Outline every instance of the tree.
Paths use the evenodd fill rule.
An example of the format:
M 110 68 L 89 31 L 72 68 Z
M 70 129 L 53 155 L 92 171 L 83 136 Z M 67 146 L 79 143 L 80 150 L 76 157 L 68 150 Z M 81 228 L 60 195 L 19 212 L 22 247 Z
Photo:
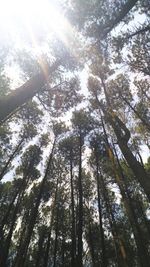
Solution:
M 44 71 L 42 71 L 38 74 L 32 78 L 20 87 L 15 90 L 9 94 L 5 96 L 1 97 L 0 102 L 0 122 L 2 122 L 9 116 L 13 113 L 15 112 L 15 110 L 21 106 L 33 97 L 36 93 L 41 91 L 46 83 L 47 83 L 49 74 L 56 70 L 59 65 L 59 62 L 57 61 L 50 67 L 46 64 L 44 64 Z M 7 106 L 7 110 L 6 108 Z
M 96 1 L 65 0 L 54 2 L 61 3 L 57 11 L 61 10 L 62 24 L 49 41 L 49 22 L 43 25 L 44 17 L 42 23 L 42 32 L 36 45 L 37 49 L 30 47 L 24 43 L 25 48 L 20 48 L 10 41 L 12 49 L 8 51 L 0 50 L 0 118 L 1 125 L 0 133 L 0 265 L 11 267 L 45 267 L 52 266 L 64 267 L 87 266 L 122 267 L 148 266 L 150 258 L 150 226 L 149 215 L 150 185 L 149 178 L 150 174 L 149 159 L 145 165 L 146 151 L 143 159 L 143 150 L 150 148 L 149 99 L 149 48 L 148 44 L 149 24 L 149 8 L 148 1 L 130 1 L 126 0 L 118 1 Z M 18 76 L 24 84 L 15 90 L 11 90 L 12 84 L 9 78 L 9 68 L 17 66 Z
M 83 197 L 82 178 L 82 151 L 85 137 L 91 129 L 92 125 L 90 125 L 91 119 L 82 109 L 81 111 L 77 112 L 75 112 L 73 117 L 72 120 L 73 125 L 78 138 L 79 148 L 79 164 L 78 183 L 79 201 L 79 205 L 78 209 L 79 215 L 78 214 L 79 219 L 78 224 L 78 252 L 77 261 L 79 266 L 82 267 L 83 265 L 82 259 L 83 243 L 82 239 L 83 229 L 82 231 L 83 225 Z
M 71 257 L 71 266 L 74 267 L 76 266 L 76 236 L 75 217 L 75 209 L 74 190 L 74 185 L 73 178 L 74 180 L 73 173 L 73 169 L 77 156 L 78 149 L 77 146 L 78 143 L 76 138 L 72 136 L 70 136 L 62 141 L 60 144 L 60 150 L 64 156 L 66 161 L 68 162 L 70 169 L 70 178 L 71 196 L 71 202 L 72 220 L 72 225 L 71 236 L 72 240 Z

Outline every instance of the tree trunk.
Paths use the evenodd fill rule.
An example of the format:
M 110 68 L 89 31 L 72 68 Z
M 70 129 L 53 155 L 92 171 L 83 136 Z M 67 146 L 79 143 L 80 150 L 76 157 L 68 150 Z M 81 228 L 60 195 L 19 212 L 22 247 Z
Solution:
M 46 249 L 44 257 L 44 260 L 43 267 L 47 267 L 48 265 L 49 254 L 50 246 L 51 232 L 51 225 L 49 231 L 49 232 L 46 245 Z
M 142 166 L 136 159 L 134 155 L 132 153 L 126 142 L 119 136 L 118 137 L 118 143 L 121 150 L 128 164 L 132 170 L 134 174 L 136 179 L 137 179 L 141 186 L 143 188 L 146 195 L 150 202 L 150 176 L 149 178 L 145 170 Z M 114 131 L 116 131 L 115 128 Z M 117 136 L 117 131 L 116 134 Z
M 79 147 L 79 169 L 78 182 L 79 198 L 79 214 L 78 231 L 78 267 L 82 267 L 83 265 L 82 259 L 83 247 L 82 239 L 83 225 L 83 197 L 82 180 L 82 137 L 80 133 L 79 142 L 80 142 Z
M 93 241 L 92 232 L 90 219 L 89 217 L 89 242 L 91 254 L 92 262 L 92 267 L 96 267 L 95 260 L 94 248 Z M 90 215 L 88 216 L 90 217 Z
M 73 170 L 72 163 L 72 156 L 70 159 L 70 171 L 71 187 L 71 203 L 72 219 L 72 223 L 71 236 L 72 240 L 71 251 L 71 266 L 74 267 L 76 266 L 76 243 L 75 228 L 75 218 L 74 203 L 74 196 L 73 181 L 73 172 L 72 168 Z
M 0 181 L 1 181 L 6 172 L 7 169 L 9 165 L 13 159 L 16 154 L 19 150 L 22 144 L 24 139 L 22 138 L 20 141 L 11 155 L 5 165 L 1 171 L 0 176 Z
M 17 191 L 12 200 L 11 203 L 10 203 L 8 208 L 3 218 L 2 219 L 1 223 L 0 224 L 0 233 L 2 232 L 5 225 L 8 221 L 8 218 L 13 207 L 15 201 L 19 193 L 19 191 Z M 0 235 L 0 240 L 1 238 L 1 234 Z
M 53 263 L 53 267 L 56 267 L 56 258 L 57 254 L 58 240 L 58 229 L 59 231 L 58 226 L 58 222 L 59 218 L 58 211 L 59 213 L 58 208 L 58 203 L 57 205 L 57 209 L 56 213 L 57 211 L 56 220 L 55 235 L 54 250 Z
M 0 262 L 0 266 L 3 267 L 7 266 L 7 262 L 9 251 L 10 246 L 14 228 L 16 222 L 17 214 L 21 203 L 22 197 L 23 199 L 24 192 L 21 192 L 18 197 L 17 203 L 14 210 L 11 224 L 10 229 L 7 236 L 6 240 L 3 242 L 2 247 L 2 254 L 0 258 L 1 258 Z
M 120 94 L 120 95 L 123 100 L 131 109 L 135 114 L 141 121 L 145 127 L 146 127 L 149 132 L 150 130 L 150 126 L 149 122 L 146 121 L 145 118 L 143 118 L 135 108 L 131 105 L 127 99 Z
M 14 90 L 9 94 L 0 98 L 0 121 L 1 123 L 7 119 L 7 117 L 14 113 L 16 110 L 16 109 L 20 107 L 30 99 L 38 92 L 40 92 L 48 80 L 49 75 L 53 73 L 56 70 L 60 63 L 59 61 L 56 61 L 51 67 L 47 65 L 48 64 L 43 65 L 43 70 L 35 76 L 33 77 L 20 87 Z
M 35 267 L 39 267 L 41 262 L 41 256 L 43 253 L 43 245 L 45 237 L 45 232 L 43 229 L 41 233 L 40 233 L 38 245 L 38 249 L 35 263 Z
M 47 166 L 44 177 L 40 185 L 39 194 L 38 192 L 36 203 L 34 208 L 33 206 L 33 210 L 31 214 L 30 219 L 28 226 L 27 231 L 25 238 L 25 239 L 19 250 L 18 257 L 16 261 L 16 263 L 15 267 L 24 267 L 27 253 L 29 245 L 33 231 L 33 230 L 36 220 L 38 214 L 38 210 L 40 203 L 44 187 L 45 183 L 46 182 L 48 173 L 51 167 L 52 161 L 53 153 L 55 142 L 54 140 L 54 142 L 51 153 L 50 154 Z
M 62 262 L 61 266 L 64 267 L 65 267 L 65 234 L 63 231 L 62 243 L 61 250 L 62 258 Z
M 3 230 L 3 228 L 7 222 L 12 208 L 15 201 L 18 195 L 21 195 L 22 192 L 25 191 L 26 186 L 27 187 L 30 177 L 29 175 L 32 167 L 33 162 L 32 159 L 29 165 L 27 170 L 26 170 L 22 180 L 21 186 L 20 184 L 19 188 L 13 198 L 3 218 L 1 223 L 0 224 L 0 237 L 1 235 L 1 234 Z
M 99 174 L 99 167 L 98 156 L 97 151 L 95 151 L 96 161 L 96 174 L 97 190 L 98 203 L 99 219 L 100 232 L 101 238 L 101 245 L 102 251 L 101 255 L 102 261 L 102 266 L 105 267 L 107 266 L 106 254 L 105 241 L 104 236 L 104 232 L 102 220 L 102 216 L 101 203 L 100 186 L 99 179 L 100 179 Z
M 49 231 L 46 245 L 46 249 L 44 257 L 44 260 L 43 267 L 47 267 L 48 265 L 49 252 L 50 248 L 50 243 L 51 235 L 52 227 L 54 216 L 54 208 L 56 204 L 57 195 L 58 191 L 58 180 L 57 178 L 56 189 L 55 193 L 54 202 L 52 208 L 51 218 L 49 227 Z
M 146 236 L 149 241 L 150 241 L 150 224 L 148 219 L 143 209 L 141 201 L 137 198 L 136 198 L 135 202 L 136 200 L 136 207 L 138 211 L 138 214 L 141 214 L 142 219 L 145 225 L 145 229 L 147 230 Z
M 118 267 L 120 266 L 120 260 L 122 265 L 126 267 L 128 266 L 127 261 L 126 251 L 122 240 L 118 235 L 117 233 L 117 229 L 114 217 L 110 203 L 109 198 L 106 187 L 104 181 L 103 177 L 101 174 L 100 169 L 98 169 L 100 174 L 99 177 L 100 184 L 102 189 L 103 195 L 105 201 L 107 213 L 108 214 L 109 222 L 110 225 L 113 238 L 116 255 L 116 256 Z M 103 131 L 105 137 L 106 147 L 108 151 L 108 155 L 110 158 L 110 146 L 108 138 L 104 124 L 102 116 L 101 115 L 101 120 Z
M 122 197 L 129 221 L 131 225 L 133 232 L 137 248 L 139 260 L 141 264 L 141 267 L 148 267 L 149 258 L 148 255 L 144 240 L 143 239 L 143 235 L 142 233 L 138 222 L 136 216 L 132 203 L 133 201 L 128 192 L 128 190 L 125 180 L 126 182 L 126 178 L 125 178 L 122 170 L 121 165 L 119 165 L 120 173 L 118 174 L 117 168 L 115 164 L 115 158 L 113 162 L 114 168 L 114 173 L 116 177 L 116 181 L 119 187 Z
M 26 234 L 27 226 L 27 222 L 29 219 L 30 214 L 29 209 L 24 214 L 22 221 L 26 220 L 25 221 L 25 222 L 23 226 L 22 225 L 22 229 L 19 239 L 16 249 L 16 256 L 12 264 L 12 267 L 15 267 L 16 265 L 16 261 L 18 257 L 19 253 L 19 248 L 20 248 L 22 243 L 23 243 L 25 232 Z
M 102 123 L 104 132 L 107 142 L 106 141 L 108 149 L 111 153 L 111 156 L 109 152 L 110 161 L 112 162 L 112 163 L 114 171 L 114 174 L 116 178 L 116 181 L 119 187 L 123 200 L 126 210 L 128 216 L 133 232 L 135 240 L 137 246 L 138 256 L 140 261 L 141 267 L 148 267 L 147 263 L 149 262 L 149 259 L 143 238 L 142 233 L 137 220 L 136 219 L 136 215 L 134 211 L 134 209 L 132 205 L 132 200 L 129 195 L 127 185 L 125 181 L 126 181 L 126 178 L 124 176 L 119 160 L 117 156 L 115 148 L 114 149 L 116 156 L 120 172 L 120 174 L 118 174 L 114 156 L 113 153 L 113 152 L 109 144 L 107 135 L 103 122 Z
M 102 174 L 100 174 L 100 182 L 102 190 L 103 190 L 103 194 L 105 203 L 110 226 L 113 238 L 114 245 L 116 257 L 117 265 L 118 267 L 122 266 L 123 267 L 127 267 L 128 265 L 126 263 L 126 251 L 123 243 L 119 235 L 118 234 L 115 220 L 111 206 L 108 194 L 104 181 Z
M 26 175 L 23 179 L 22 183 L 20 186 L 8 208 L 6 213 L 1 223 L 0 228 L 0 254 L 3 250 L 2 256 L 0 257 L 2 262 L 3 262 L 2 266 L 5 266 L 7 259 L 11 242 L 11 240 L 15 223 L 16 221 L 16 217 L 22 201 L 25 191 L 25 189 L 29 180 L 28 174 L 29 174 L 30 169 L 32 161 L 31 162 L 28 169 L 26 173 Z M 13 213 L 11 226 L 9 232 L 7 236 L 6 241 L 4 241 L 4 236 L 3 238 L 4 232 L 3 234 L 3 229 L 8 220 L 11 210 L 13 207 L 13 205 L 17 197 L 18 197 L 16 206 Z
M 130 138 L 130 132 L 126 126 L 112 110 L 110 111 L 109 111 L 104 107 L 102 103 L 99 103 L 102 110 L 105 116 L 107 122 L 109 122 L 113 129 L 117 138 L 118 144 L 123 155 L 127 162 L 129 166 L 133 172 L 135 176 L 135 180 L 136 178 L 147 196 L 147 197 L 150 202 L 150 178 L 143 167 L 135 157 L 128 146 L 128 142 Z

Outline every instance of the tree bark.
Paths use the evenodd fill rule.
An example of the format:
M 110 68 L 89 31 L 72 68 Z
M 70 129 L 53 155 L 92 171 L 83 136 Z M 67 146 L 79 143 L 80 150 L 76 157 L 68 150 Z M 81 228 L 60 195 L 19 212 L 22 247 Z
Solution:
M 21 146 L 23 142 L 23 137 L 18 144 L 13 152 L 10 156 L 8 160 L 5 165 L 1 171 L 0 176 L 0 180 L 2 180 L 3 176 L 4 176 L 9 165 L 13 159 L 16 153 L 17 153 Z
M 80 144 L 79 145 L 79 169 L 78 182 L 79 198 L 79 214 L 78 231 L 78 267 L 82 267 L 83 265 L 82 259 L 83 247 L 82 239 L 83 227 L 83 196 L 82 179 L 82 137 L 80 133 L 79 140 Z
M 14 210 L 12 218 L 10 227 L 6 240 L 3 242 L 2 247 L 2 254 L 0 258 L 0 266 L 3 267 L 7 266 L 7 262 L 9 250 L 11 244 L 12 234 L 13 236 L 13 231 L 16 221 L 18 211 L 24 195 L 24 190 L 22 193 L 22 190 L 18 196 L 17 203 Z
M 100 232 L 101 238 L 101 243 L 102 251 L 101 255 L 102 261 L 102 266 L 105 267 L 107 266 L 106 253 L 105 243 L 104 232 L 102 220 L 102 216 L 101 201 L 100 189 L 100 185 L 99 178 L 100 180 L 99 173 L 99 167 L 98 156 L 97 151 L 95 151 L 96 161 L 96 174 L 97 190 L 98 203 L 99 219 Z
M 138 162 L 133 154 L 125 141 L 118 135 L 118 130 L 117 132 L 114 126 L 114 130 L 116 134 L 118 141 L 119 146 L 128 164 L 132 170 L 136 178 L 143 189 L 145 193 L 146 194 L 149 201 L 150 201 L 150 177 L 148 177 L 148 175 L 145 170 L 139 162 Z
M 47 166 L 44 177 L 40 185 L 39 194 L 38 192 L 36 203 L 34 208 L 33 206 L 33 210 L 31 214 L 28 226 L 27 231 L 24 242 L 23 243 L 19 250 L 18 257 L 16 261 L 16 263 L 15 267 L 24 267 L 27 253 L 29 245 L 33 231 L 33 230 L 36 220 L 38 214 L 38 210 L 40 203 L 44 187 L 45 183 L 46 182 L 48 173 L 51 167 L 52 162 L 53 154 L 55 143 L 55 141 L 54 141 L 51 153 L 50 154 Z
M 36 93 L 41 91 L 44 85 L 48 82 L 48 78 L 50 74 L 51 74 L 56 70 L 60 63 L 59 61 L 56 61 L 51 67 L 46 64 L 45 65 L 43 71 L 42 71 L 35 76 L 33 77 L 20 87 L 14 90 L 10 93 L 7 95 L 0 98 L 0 123 L 1 123 L 7 119 L 7 117 L 14 113 L 16 110 L 16 109 L 20 107 L 35 95 Z
M 0 225 L 0 254 L 2 251 L 2 256 L 0 257 L 1 261 L 1 265 L 0 266 L 5 266 L 7 259 L 11 242 L 11 240 L 16 219 L 18 211 L 22 202 L 23 197 L 25 192 L 25 189 L 29 181 L 29 173 L 31 169 L 32 163 L 32 161 L 31 161 L 22 182 L 19 188 L 13 198 Z M 9 218 L 11 210 L 16 199 L 17 197 L 17 202 L 13 212 L 11 225 L 6 240 L 4 240 L 4 236 L 3 229 Z
M 48 266 L 48 262 L 49 254 L 50 246 L 51 232 L 51 225 L 49 231 L 49 232 L 46 245 L 46 249 L 44 257 L 44 260 L 43 267 L 47 267 Z
M 19 253 L 19 248 L 20 248 L 22 243 L 23 243 L 25 232 L 26 234 L 27 227 L 27 223 L 29 219 L 30 214 L 30 210 L 28 209 L 24 214 L 22 221 L 25 221 L 23 227 L 22 225 L 22 230 L 20 235 L 18 243 L 17 244 L 15 256 L 16 254 L 16 256 L 12 264 L 12 267 L 15 267 L 16 265 L 16 261 L 18 257 Z
M 146 127 L 149 132 L 150 130 L 150 126 L 149 122 L 145 120 L 146 119 L 142 117 L 139 113 L 129 102 L 126 98 L 121 95 L 123 94 L 120 94 L 120 95 L 123 100 L 131 109 L 135 114 L 141 121 L 145 127 Z
M 140 214 L 144 223 L 145 227 L 145 228 L 147 231 L 146 235 L 148 240 L 150 241 L 150 224 L 148 219 L 143 209 L 141 201 L 140 201 L 137 197 L 135 201 L 136 203 L 136 209 L 138 210 L 138 214 Z
M 58 240 L 58 229 L 59 231 L 58 226 L 59 217 L 58 212 L 59 212 L 58 209 L 58 205 L 57 203 L 57 207 L 56 214 L 57 212 L 56 217 L 56 221 L 55 234 L 54 249 L 53 263 L 53 267 L 56 267 L 56 258 L 57 254 Z
M 128 142 L 130 138 L 130 131 L 122 121 L 113 111 L 110 107 L 108 101 L 106 109 L 102 102 L 99 102 L 99 101 L 96 95 L 96 97 L 97 101 L 100 107 L 104 114 L 106 122 L 108 122 L 112 127 L 116 135 L 119 147 L 123 155 L 134 174 L 139 183 L 143 189 L 149 201 L 150 201 L 150 178 L 141 164 L 137 160 L 128 146 Z M 109 94 L 105 94 L 106 98 L 106 102 Z M 104 92 L 104 94 L 106 90 L 105 88 Z
M 13 207 L 15 201 L 19 193 L 19 189 L 15 194 L 10 204 L 9 205 L 9 206 L 3 218 L 2 219 L 1 223 L 0 224 L 0 233 L 2 232 L 3 228 L 7 222 L 8 220 L 8 218 Z M 1 238 L 1 234 L 0 235 L 0 240 Z
M 38 247 L 36 259 L 35 264 L 36 267 L 39 267 L 41 262 L 41 254 L 43 254 L 43 245 L 45 237 L 45 232 L 43 229 L 42 232 L 40 234 L 38 243 Z
M 92 263 L 92 267 L 96 267 L 95 259 L 94 248 L 93 242 L 92 231 L 91 227 L 90 214 L 89 216 L 89 244 L 91 253 Z
M 70 172 L 71 188 L 71 203 L 72 219 L 72 223 L 71 236 L 72 240 L 71 251 L 71 266 L 74 267 L 76 266 L 76 244 L 75 229 L 75 218 L 74 203 L 74 197 L 73 182 L 73 173 L 72 160 L 72 156 L 70 159 Z
M 57 178 L 56 189 L 55 193 L 54 202 L 52 208 L 51 218 L 49 227 L 49 231 L 46 245 L 46 249 L 44 257 L 44 260 L 43 267 L 47 267 L 48 265 L 49 252 L 50 248 L 50 243 L 51 235 L 52 227 L 54 216 L 54 208 L 56 204 L 56 202 L 58 191 L 58 180 Z
M 119 237 L 117 231 L 117 229 L 114 217 L 111 206 L 107 190 L 102 174 L 100 172 L 100 183 L 102 190 L 104 200 L 106 208 L 108 218 L 112 235 L 113 239 L 114 249 L 115 250 L 116 262 L 118 267 L 123 266 L 124 262 L 124 254 L 122 254 L 122 248 L 119 243 Z
M 115 157 L 113 161 L 114 169 L 114 173 L 116 177 L 116 181 L 119 187 L 122 197 L 129 221 L 131 225 L 137 248 L 139 260 L 141 264 L 141 267 L 148 267 L 149 258 L 148 256 L 148 252 L 146 248 L 145 243 L 143 239 L 143 235 L 138 222 L 137 217 L 134 210 L 132 203 L 133 203 L 133 199 L 130 196 L 126 182 L 126 178 L 124 176 L 123 171 L 119 162 L 119 160 L 117 160 L 119 164 L 119 170 L 117 170 L 117 167 L 115 163 Z M 120 169 L 120 173 L 118 173 L 119 171 Z

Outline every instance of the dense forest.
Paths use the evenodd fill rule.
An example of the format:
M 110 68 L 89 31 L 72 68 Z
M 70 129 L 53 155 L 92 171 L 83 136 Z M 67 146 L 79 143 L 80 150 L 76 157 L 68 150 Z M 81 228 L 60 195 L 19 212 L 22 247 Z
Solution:
M 0 12 L 3 18 L 0 22 L 5 27 L 0 27 L 1 42 L 0 47 L 0 267 L 150 267 L 150 100 L 150 4 L 148 0 L 75 0 L 7 1 L 7 8 L 0 3 Z

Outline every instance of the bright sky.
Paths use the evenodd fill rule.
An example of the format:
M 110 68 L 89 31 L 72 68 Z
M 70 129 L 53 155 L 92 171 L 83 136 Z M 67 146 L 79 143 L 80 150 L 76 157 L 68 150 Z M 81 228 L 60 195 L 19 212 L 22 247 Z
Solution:
M 37 48 L 40 40 L 47 32 L 49 38 L 54 32 L 62 38 L 63 38 L 62 33 L 69 27 L 68 23 L 64 17 L 62 11 L 58 5 L 56 7 L 56 0 L 54 6 L 54 1 L 42 0 L 0 0 L 0 31 L 2 34 L 0 38 L 6 40 L 7 38 L 10 42 L 10 39 L 14 40 L 19 46 L 23 45 L 23 42 L 28 41 L 32 42 L 33 46 Z
M 51 44 L 54 36 L 63 43 L 69 50 L 72 45 L 77 46 L 74 44 L 75 33 L 72 27 L 65 17 L 63 13 L 64 12 L 59 4 L 59 1 L 62 5 L 63 0 L 25 0 L 0 0 L 0 50 L 3 46 L 10 46 L 10 52 L 20 50 L 24 50 L 34 55 L 48 54 L 51 55 Z M 18 79 L 20 73 L 18 72 L 20 71 L 17 64 L 16 65 L 12 57 L 13 62 L 13 66 L 7 66 L 7 73 L 9 73 L 9 76 L 13 82 L 11 87 L 14 88 L 21 85 L 21 80 Z

